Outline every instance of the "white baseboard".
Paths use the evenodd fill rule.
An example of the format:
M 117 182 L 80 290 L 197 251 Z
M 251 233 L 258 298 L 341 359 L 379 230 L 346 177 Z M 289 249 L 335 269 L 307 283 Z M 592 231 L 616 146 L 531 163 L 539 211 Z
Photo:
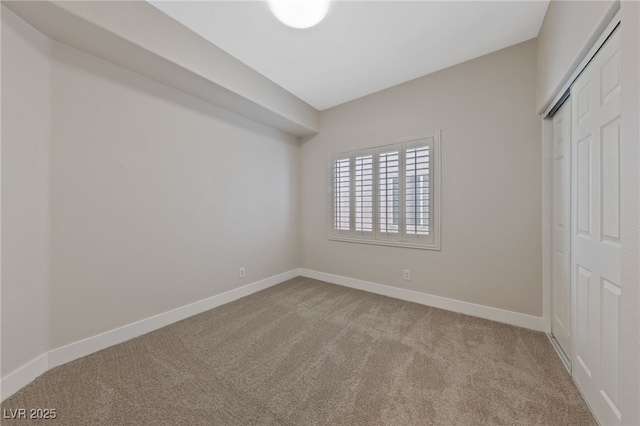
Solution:
M 53 368 L 103 349 L 123 342 L 195 315 L 241 298 L 293 278 L 299 275 L 299 271 L 296 269 L 258 281 L 205 299 L 123 326 L 53 350 L 49 352 L 49 368 Z
M 546 322 L 543 318 L 501 309 L 423 293 L 414 291 L 336 275 L 316 271 L 302 268 L 300 271 L 300 275 L 310 278 L 316 279 L 335 284 L 420 304 L 491 320 L 537 331 L 548 332 Z
M 252 283 L 145 319 L 54 349 L 39 356 L 15 370 L 0 380 L 0 402 L 4 400 L 48 370 L 71 361 L 158 329 L 181 320 L 236 300 L 298 276 L 302 276 L 390 297 L 522 327 L 538 331 L 548 331 L 543 318 L 418 292 L 321 272 L 305 269 L 294 269 L 287 272 Z
M 45 353 L 14 371 L 1 380 L 1 402 L 12 395 L 40 375 L 50 369 L 106 348 L 123 342 L 179 321 L 265 289 L 300 275 L 298 268 L 293 270 L 264 279 L 163 313 L 72 343 Z
M 23 365 L 9 374 L 1 380 L 0 389 L 0 401 L 3 401 L 42 374 L 48 370 L 48 354 L 44 353 Z

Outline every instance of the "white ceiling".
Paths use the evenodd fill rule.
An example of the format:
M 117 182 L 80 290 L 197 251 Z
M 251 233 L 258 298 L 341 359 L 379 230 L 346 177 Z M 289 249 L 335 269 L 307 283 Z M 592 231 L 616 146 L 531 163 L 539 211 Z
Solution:
M 325 20 L 315 27 L 303 30 L 286 27 L 274 18 L 265 1 L 149 1 L 155 6 L 211 42 L 319 110 L 325 109 L 527 40 L 537 36 L 548 5 L 549 0 L 527 1 L 370 1 L 334 1 Z

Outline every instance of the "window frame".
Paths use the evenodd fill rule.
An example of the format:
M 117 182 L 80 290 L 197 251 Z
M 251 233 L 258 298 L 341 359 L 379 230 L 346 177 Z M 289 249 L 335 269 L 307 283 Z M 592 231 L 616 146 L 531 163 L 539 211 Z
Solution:
M 401 139 L 372 146 L 344 151 L 329 152 L 328 170 L 329 218 L 328 240 L 431 250 L 441 250 L 441 140 L 439 131 L 415 137 Z M 418 235 L 415 231 L 412 236 L 407 230 L 407 187 L 409 178 L 407 172 L 407 151 L 425 145 L 429 146 L 428 180 L 429 179 L 428 235 Z M 397 190 L 400 202 L 398 206 L 398 230 L 396 234 L 387 232 L 383 233 L 380 229 L 380 165 L 380 154 L 398 151 L 398 182 L 401 182 Z M 356 191 L 355 183 L 357 179 L 355 169 L 356 158 L 361 158 L 372 155 L 372 220 L 373 224 L 372 231 L 355 231 Z M 349 159 L 349 230 L 337 230 L 334 225 L 336 204 L 334 194 L 334 161 Z

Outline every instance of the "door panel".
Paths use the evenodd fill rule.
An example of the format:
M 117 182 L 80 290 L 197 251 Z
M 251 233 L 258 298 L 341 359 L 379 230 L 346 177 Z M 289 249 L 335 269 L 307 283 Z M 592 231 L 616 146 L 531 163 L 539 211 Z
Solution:
M 601 345 L 602 347 L 602 388 L 601 392 L 613 410 L 617 411 L 617 407 L 619 402 L 619 376 L 618 341 L 619 335 L 618 331 L 619 305 L 619 298 L 621 293 L 619 287 L 603 279 L 602 282 L 602 326 L 607 332 L 603 333 Z
M 581 140 L 577 142 L 576 155 L 576 179 L 575 177 L 577 199 L 576 203 L 577 225 L 578 235 L 583 237 L 590 238 L 591 234 L 591 220 L 590 215 L 592 174 L 591 173 L 591 135 L 589 134 Z
M 620 217 L 619 126 L 621 110 L 620 99 L 620 33 L 617 29 L 572 86 L 573 111 L 572 118 L 572 183 L 571 280 L 575 307 L 572 319 L 574 359 L 572 375 L 602 424 L 620 424 L 619 399 L 619 319 L 620 277 Z
M 575 356 L 577 361 L 588 377 L 591 377 L 590 357 L 590 337 L 592 333 L 590 331 L 590 299 L 592 299 L 590 289 L 591 272 L 581 266 L 577 265 L 576 293 L 577 297 L 576 309 L 577 319 L 575 326 L 577 341 L 575 348 Z
M 571 300 L 570 277 L 570 186 L 571 124 L 571 101 L 566 101 L 555 114 L 553 118 L 553 172 L 552 180 L 553 184 L 552 237 L 552 333 L 570 363 L 571 357 Z
M 613 122 L 604 127 L 602 131 L 601 153 L 602 165 L 601 177 L 602 185 L 602 234 L 601 238 L 615 244 L 619 244 L 620 230 L 620 185 L 619 162 L 620 118 L 616 118 Z

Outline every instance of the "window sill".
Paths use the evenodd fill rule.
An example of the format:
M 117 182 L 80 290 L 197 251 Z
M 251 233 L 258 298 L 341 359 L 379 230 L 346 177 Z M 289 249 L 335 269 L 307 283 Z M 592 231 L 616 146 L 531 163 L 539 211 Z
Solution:
M 441 249 L 440 244 L 424 244 L 414 243 L 403 241 L 388 241 L 378 240 L 362 239 L 352 238 L 333 236 L 329 236 L 328 240 L 333 241 L 355 243 L 361 244 L 376 245 L 396 247 L 415 249 L 429 250 L 433 250 L 440 251 Z

